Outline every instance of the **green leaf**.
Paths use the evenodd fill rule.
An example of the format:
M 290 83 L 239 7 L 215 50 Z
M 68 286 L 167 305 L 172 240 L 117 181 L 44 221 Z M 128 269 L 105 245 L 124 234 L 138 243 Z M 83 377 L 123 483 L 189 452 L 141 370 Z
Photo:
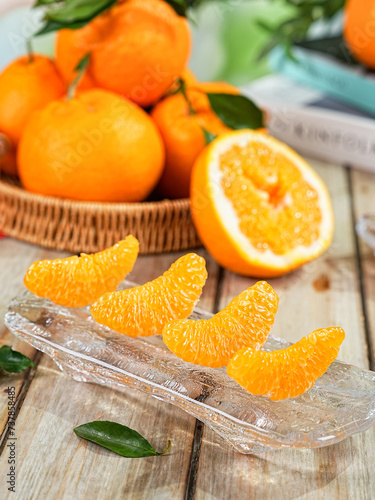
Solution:
M 47 11 L 45 19 L 65 23 L 74 23 L 78 21 L 85 21 L 96 16 L 104 10 L 109 8 L 115 4 L 117 0 L 65 0 L 64 4 L 53 7 Z
M 285 4 L 293 8 L 293 12 L 291 16 L 277 25 L 271 26 L 260 21 L 263 26 L 271 35 L 271 39 L 267 41 L 267 46 L 262 49 L 261 54 L 262 58 L 271 50 L 272 46 L 281 43 L 289 49 L 294 43 L 305 40 L 311 27 L 315 22 L 320 20 L 324 21 L 328 21 L 334 17 L 344 7 L 346 0 L 284 0 Z
M 213 110 L 226 126 L 233 129 L 255 129 L 264 127 L 263 112 L 249 99 L 243 95 L 239 95 L 220 93 L 206 93 Z
M 256 19 L 255 22 L 255 23 L 258 27 L 262 29 L 268 33 L 273 33 L 275 29 L 275 27 L 270 25 L 264 21 L 260 19 Z
M 97 16 L 117 3 L 117 0 L 37 0 L 32 7 L 46 7 L 46 11 L 44 19 L 45 23 L 39 31 L 33 36 L 38 36 L 63 29 L 78 29 L 84 26 Z M 165 0 L 175 11 L 179 16 L 187 16 L 188 10 L 201 4 L 207 0 Z
M 188 7 L 188 3 L 184 0 L 165 0 L 175 11 L 179 16 L 186 16 L 186 12 Z
M 53 4 L 61 3 L 65 0 L 38 0 L 33 4 L 32 8 L 36 8 L 42 6 Z
M 216 139 L 217 136 L 213 134 L 207 130 L 203 127 L 202 126 L 202 130 L 203 132 L 205 137 L 206 145 L 209 145 L 212 141 Z
M 188 11 L 199 6 L 199 5 L 203 3 L 207 3 L 207 0 L 163 0 L 165 1 L 173 8 L 178 15 L 182 16 L 187 17 L 188 13 Z M 226 1 L 228 0 L 223 0 Z
M 53 21 L 46 21 L 44 25 L 33 35 L 35 37 L 40 36 L 63 29 L 69 29 L 73 30 L 75 29 L 79 29 L 83 27 L 87 24 L 87 22 L 81 21 L 76 23 L 72 23 L 66 24 Z
M 104 447 L 122 456 L 132 458 L 136 458 L 161 455 L 169 451 L 171 444 L 168 440 L 168 446 L 166 450 L 162 452 L 155 451 L 151 444 L 136 431 L 121 424 L 109 421 L 94 421 L 79 426 L 74 429 L 75 434 L 80 437 L 86 439 Z
M 57 3 L 52 3 L 48 0 L 38 0 L 40 3 L 33 6 L 48 6 L 44 17 L 45 23 L 35 36 L 37 36 L 62 29 L 78 29 L 84 26 L 97 16 L 114 5 L 117 0 L 64 0 Z
M 276 35 L 270 39 L 263 47 L 260 52 L 257 56 L 257 61 L 262 61 L 260 60 L 264 57 L 272 50 L 283 41 L 283 37 L 279 35 Z
M 32 366 L 36 366 L 36 364 L 28 357 L 17 351 L 14 351 L 9 345 L 5 345 L 0 348 L 0 368 L 8 372 L 13 373 L 19 373 Z
M 320 39 L 312 39 L 297 43 L 295 45 L 306 49 L 326 54 L 331 56 L 347 64 L 353 65 L 357 65 L 359 64 L 354 58 L 345 43 L 342 34 L 341 36 L 318 38 Z

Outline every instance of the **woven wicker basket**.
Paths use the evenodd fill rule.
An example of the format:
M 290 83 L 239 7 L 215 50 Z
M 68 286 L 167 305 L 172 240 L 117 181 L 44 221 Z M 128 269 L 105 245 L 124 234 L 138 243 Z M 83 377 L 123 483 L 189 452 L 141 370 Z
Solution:
M 82 252 L 91 253 L 101 250 L 112 245 L 129 234 L 133 234 L 140 242 L 140 253 L 145 254 L 183 250 L 200 246 L 201 244 L 193 224 L 190 212 L 190 203 L 189 199 L 136 203 L 101 203 L 79 202 L 32 194 L 22 189 L 13 179 L 4 176 L 0 181 L 0 228 L 5 234 L 27 242 L 50 248 L 70 251 L 76 253 Z

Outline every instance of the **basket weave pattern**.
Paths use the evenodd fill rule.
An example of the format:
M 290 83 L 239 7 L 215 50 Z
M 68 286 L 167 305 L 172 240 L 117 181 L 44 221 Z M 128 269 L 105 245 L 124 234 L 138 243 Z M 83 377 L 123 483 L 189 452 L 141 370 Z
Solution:
M 140 253 L 147 254 L 183 250 L 200 246 L 201 244 L 193 224 L 190 212 L 190 199 L 137 203 L 102 203 L 78 202 L 34 194 L 24 191 L 12 178 L 4 177 L 0 180 L 0 228 L 5 234 L 27 242 L 50 248 L 77 253 L 81 252 L 90 253 L 99 251 L 114 244 L 131 233 L 140 241 Z

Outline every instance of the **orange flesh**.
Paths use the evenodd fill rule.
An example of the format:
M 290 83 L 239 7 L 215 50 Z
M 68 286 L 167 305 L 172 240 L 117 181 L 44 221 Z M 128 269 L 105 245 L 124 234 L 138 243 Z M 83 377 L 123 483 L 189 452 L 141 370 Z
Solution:
M 344 331 L 337 327 L 333 327 L 315 331 L 288 348 L 272 352 L 256 351 L 250 348 L 245 348 L 238 351 L 228 364 L 227 373 L 231 377 L 243 387 L 252 394 L 268 396 L 273 400 L 279 400 L 300 395 L 313 386 L 316 380 L 325 373 L 330 365 L 337 357 L 341 344 L 345 337 Z
M 204 259 L 196 254 L 187 254 L 176 261 L 163 275 L 144 285 L 126 290 L 105 294 L 91 306 L 91 313 L 96 321 L 118 332 L 133 337 L 161 334 L 165 324 L 175 319 L 185 318 L 189 316 L 200 296 L 207 277 Z
M 139 244 L 137 239 L 130 235 L 126 239 L 119 242 L 114 246 L 96 254 L 76 256 L 61 259 L 38 261 L 31 265 L 24 278 L 24 284 L 31 292 L 40 297 L 47 298 L 57 304 L 68 307 L 82 307 L 90 304 L 107 292 L 115 290 L 128 273 L 132 270 L 138 254 Z
M 225 366 L 236 351 L 242 347 L 247 346 L 254 348 L 260 348 L 265 342 L 274 322 L 278 306 L 278 296 L 271 286 L 265 282 L 259 282 L 243 292 L 231 301 L 229 305 L 210 319 L 206 320 L 184 320 L 174 321 L 166 325 L 163 331 L 163 340 L 169 349 L 185 361 L 211 367 L 220 367 Z
M 266 145 L 253 141 L 242 147 L 235 145 L 220 156 L 221 185 L 226 197 L 231 201 L 238 218 L 241 231 L 258 251 L 263 252 L 270 250 L 277 255 L 287 254 L 291 249 L 301 245 L 308 247 L 316 241 L 319 236 L 322 219 L 317 191 L 304 180 L 300 171 L 293 163 L 280 153 L 274 151 Z

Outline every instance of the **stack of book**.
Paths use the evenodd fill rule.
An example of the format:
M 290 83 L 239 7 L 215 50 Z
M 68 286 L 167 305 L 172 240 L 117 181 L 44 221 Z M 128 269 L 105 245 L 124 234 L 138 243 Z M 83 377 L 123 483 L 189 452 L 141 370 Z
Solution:
M 266 111 L 267 124 L 271 134 L 287 143 L 301 153 L 324 160 L 342 164 L 346 164 L 375 172 L 375 75 L 359 65 L 350 65 L 308 49 L 296 47 L 293 53 L 294 59 L 288 58 L 282 48 L 275 49 L 270 56 L 271 65 L 278 74 L 265 77 L 243 87 L 242 91 Z

